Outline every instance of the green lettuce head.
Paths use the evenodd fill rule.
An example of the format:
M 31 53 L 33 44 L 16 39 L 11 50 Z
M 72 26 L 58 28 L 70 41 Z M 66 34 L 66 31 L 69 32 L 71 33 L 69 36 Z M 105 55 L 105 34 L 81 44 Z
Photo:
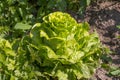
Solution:
M 37 54 L 40 58 L 41 61 L 39 65 L 39 68 L 42 68 L 42 73 L 47 73 L 46 75 L 52 76 L 54 78 L 58 77 L 58 80 L 75 80 L 83 78 L 90 78 L 91 76 L 95 71 L 95 70 L 99 65 L 99 60 L 102 54 L 103 54 L 102 47 L 100 41 L 96 32 L 89 34 L 89 24 L 85 22 L 83 23 L 77 23 L 74 18 L 72 18 L 69 14 L 60 12 L 55 12 L 48 15 L 43 18 L 43 23 L 39 24 L 39 26 L 34 26 L 34 27 L 31 31 L 30 36 L 32 40 L 30 47 L 34 49 L 33 45 L 37 47 L 35 50 L 38 52 Z

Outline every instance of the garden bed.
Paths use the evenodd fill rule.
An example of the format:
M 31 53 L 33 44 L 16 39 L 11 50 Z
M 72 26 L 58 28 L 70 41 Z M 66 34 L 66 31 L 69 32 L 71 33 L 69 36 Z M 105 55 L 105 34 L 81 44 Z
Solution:
M 120 25 L 120 2 L 116 1 L 99 1 L 101 2 L 94 3 L 88 7 L 87 8 L 86 12 L 85 13 L 84 18 L 82 18 L 78 16 L 76 16 L 73 12 L 72 14 L 77 20 L 79 22 L 87 21 L 90 25 L 91 26 L 91 30 L 92 32 L 95 28 L 96 29 L 99 35 L 101 42 L 111 50 L 113 54 L 110 55 L 110 56 L 112 59 L 112 64 L 109 66 L 115 66 L 120 67 L 120 39 L 118 38 L 117 38 L 120 34 L 120 28 L 119 30 L 116 26 Z M 95 75 L 96 76 L 98 80 L 100 79 L 101 80 L 120 80 L 120 77 L 110 77 L 107 75 L 105 74 L 109 73 L 105 70 L 100 68 L 101 69 L 98 69 Z

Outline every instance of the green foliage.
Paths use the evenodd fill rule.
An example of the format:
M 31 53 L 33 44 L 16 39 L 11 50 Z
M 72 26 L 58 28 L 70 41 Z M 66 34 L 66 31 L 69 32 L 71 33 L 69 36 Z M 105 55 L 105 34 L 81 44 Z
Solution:
M 120 29 L 120 25 L 118 25 L 117 28 Z M 116 37 L 120 38 L 120 34 L 119 36 Z
M 93 0 L 80 0 L 80 4 L 79 2 L 80 6 L 79 7 L 78 14 L 80 14 L 80 15 L 84 13 L 86 9 L 87 5 L 88 7 L 92 1 Z
M 31 26 L 27 24 L 19 23 L 17 23 L 14 28 L 17 29 L 27 30 L 31 28 Z
M 5 26 L 0 26 L 0 37 L 5 37 L 3 36 L 8 35 L 9 29 L 9 27 Z
M 42 23 L 38 23 L 34 25 L 31 29 L 29 34 L 22 36 L 22 38 L 17 38 L 12 41 L 9 41 L 2 38 L 0 40 L 0 78 L 3 80 L 51 80 L 49 79 L 56 80 L 75 80 L 85 78 L 90 78 L 93 73 L 95 72 L 96 68 L 100 66 L 99 60 L 104 53 L 104 49 L 101 44 L 97 34 L 96 32 L 91 34 L 88 33 L 89 28 L 89 24 L 87 23 L 78 23 L 69 15 L 65 13 L 59 12 L 54 12 L 44 17 Z M 18 23 L 15 27 L 15 28 L 20 29 L 25 29 L 21 27 L 23 26 L 27 26 L 26 27 L 29 25 Z
M 120 29 L 120 25 L 119 25 L 116 27 Z
M 29 24 L 34 24 L 34 23 L 42 20 L 42 17 L 51 12 L 53 12 L 54 8 L 55 9 L 62 11 L 65 11 L 66 7 L 67 6 L 66 1 L 62 0 L 40 0 L 36 1 L 32 0 L 1 0 L 0 3 L 0 26 L 6 26 L 10 27 L 14 28 L 13 27 L 16 23 L 21 22 Z
M 109 70 L 109 71 L 108 75 L 111 76 L 115 76 L 116 77 L 120 76 L 120 68 L 113 66 L 111 66 Z
M 21 22 L 29 24 L 34 24 L 36 22 L 42 21 L 42 17 L 51 12 L 58 11 L 63 11 L 72 10 L 76 12 L 78 12 L 78 14 L 81 14 L 90 3 L 93 0 L 35 0 L 37 1 L 31 0 L 1 0 L 0 3 L 0 26 L 6 26 L 10 27 L 14 28 L 13 27 L 16 23 Z
M 0 16 L 1 14 L 0 21 L 0 26 L 7 26 L 12 27 L 18 22 L 23 22 L 31 24 L 33 19 L 34 19 L 34 17 L 32 13 L 34 12 L 34 6 L 29 4 L 28 0 L 18 0 L 20 1 L 16 0 L 1 0 L 0 3 Z
M 76 12 L 80 15 L 82 15 L 85 11 L 87 6 L 89 6 L 92 1 L 95 1 L 93 0 L 66 0 L 66 1 L 68 4 L 67 8 L 69 9 L 67 10 L 71 10 Z

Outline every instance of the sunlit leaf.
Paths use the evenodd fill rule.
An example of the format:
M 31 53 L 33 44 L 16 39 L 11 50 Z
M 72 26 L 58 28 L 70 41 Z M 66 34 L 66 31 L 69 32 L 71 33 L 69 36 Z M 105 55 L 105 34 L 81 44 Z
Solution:
M 17 29 L 26 30 L 31 28 L 31 25 L 22 23 L 17 23 L 14 28 L 15 29 Z

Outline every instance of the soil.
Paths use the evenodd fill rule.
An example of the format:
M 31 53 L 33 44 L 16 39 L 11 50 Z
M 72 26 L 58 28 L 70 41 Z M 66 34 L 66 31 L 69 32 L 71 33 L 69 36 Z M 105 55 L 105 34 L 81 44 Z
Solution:
M 112 57 L 112 64 L 108 66 L 116 66 L 120 68 L 120 38 L 117 37 L 120 36 L 120 28 L 119 30 L 116 26 L 120 25 L 120 1 L 116 0 L 111 1 L 109 0 L 100 0 L 96 2 L 91 4 L 91 5 L 87 7 L 87 9 L 84 15 L 84 17 L 79 16 L 74 14 L 75 13 L 70 12 L 71 15 L 72 13 L 72 17 L 73 15 L 75 19 L 79 22 L 87 21 L 90 25 L 91 26 L 91 30 L 92 32 L 95 28 L 96 29 L 98 34 L 99 34 L 100 39 L 103 45 L 107 46 L 112 52 L 113 54 L 110 55 L 111 59 Z M 101 68 L 99 68 L 96 72 L 95 77 L 91 79 L 94 80 L 120 80 L 120 77 L 114 77 L 106 75 L 108 73 L 105 69 Z

